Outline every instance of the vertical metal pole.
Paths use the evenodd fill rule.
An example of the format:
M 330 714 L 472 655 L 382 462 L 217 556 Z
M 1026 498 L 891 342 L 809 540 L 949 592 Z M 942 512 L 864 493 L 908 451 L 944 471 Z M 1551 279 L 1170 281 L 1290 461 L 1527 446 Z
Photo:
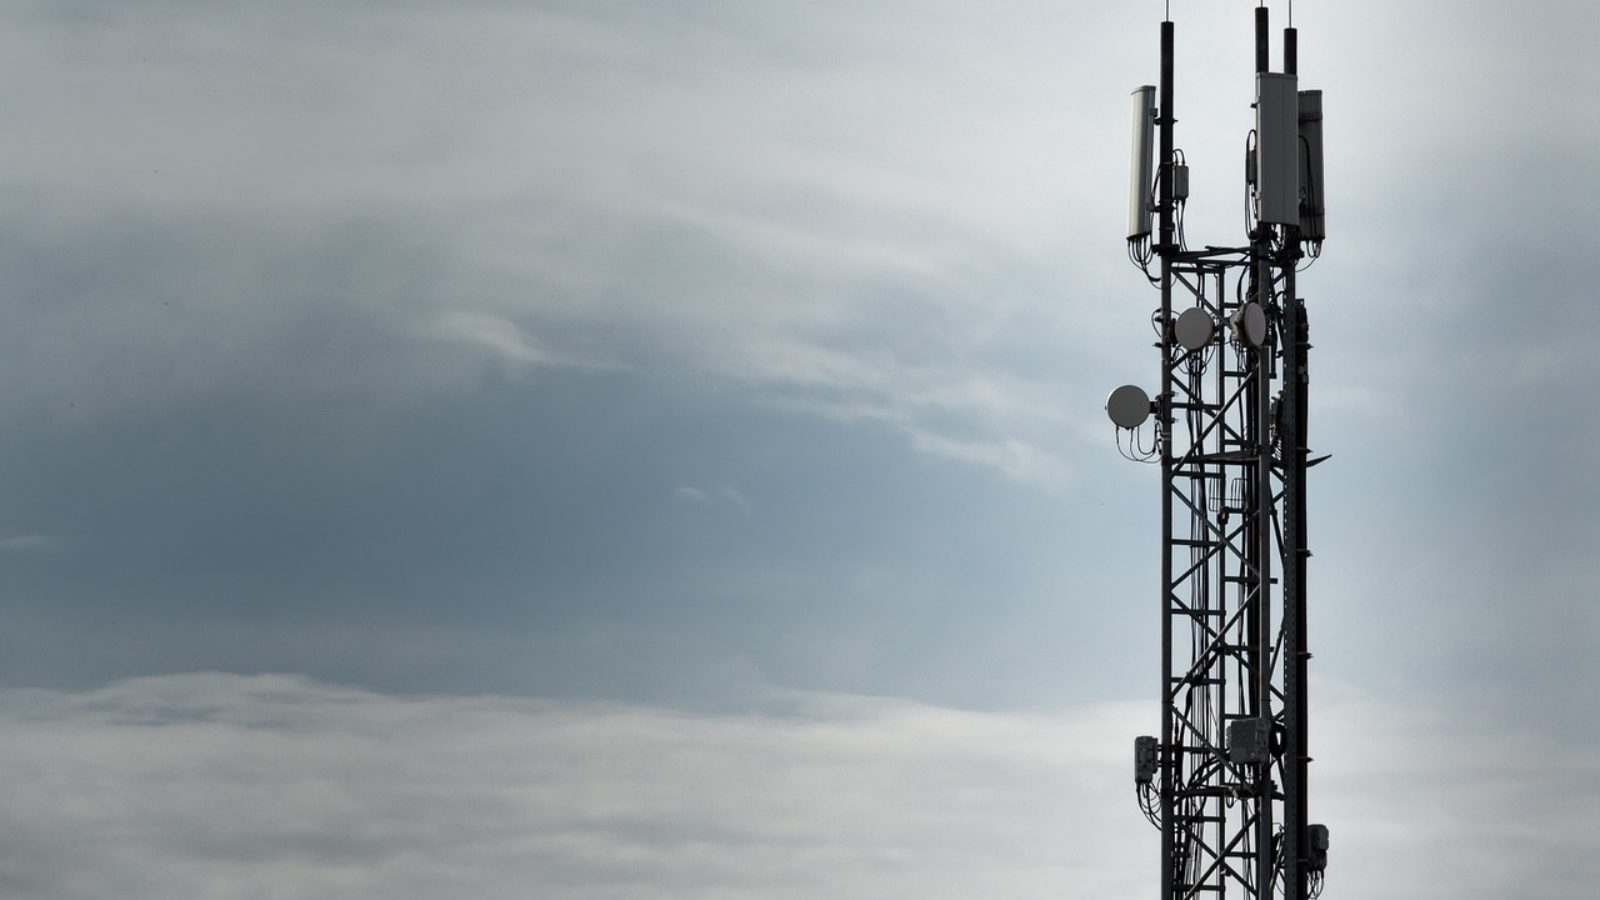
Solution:
M 1254 690 L 1257 715 L 1265 719 L 1271 716 L 1272 697 L 1271 662 L 1273 646 L 1270 603 L 1273 544 L 1271 463 L 1270 378 L 1274 349 L 1270 333 L 1255 355 L 1255 374 L 1252 395 L 1256 460 L 1255 491 L 1257 582 L 1254 597 L 1257 632 L 1253 635 L 1255 679 Z M 1271 900 L 1274 880 L 1273 851 L 1273 788 L 1270 762 L 1261 764 L 1256 787 L 1257 814 L 1255 834 L 1256 866 L 1256 897 L 1260 900 Z M 1270 225 L 1262 221 L 1256 225 L 1252 251 L 1257 291 L 1255 301 L 1270 315 L 1274 290 Z M 1263 6 L 1255 9 L 1256 71 L 1263 74 L 1269 70 L 1269 10 Z
M 1162 655 L 1161 811 L 1162 837 L 1161 853 L 1162 900 L 1176 900 L 1174 869 L 1176 846 L 1174 796 L 1179 787 L 1175 763 L 1177 749 L 1173 746 L 1174 697 L 1173 692 L 1172 527 L 1173 458 L 1172 447 L 1174 433 L 1172 406 L 1173 390 L 1171 318 L 1172 296 L 1172 263 L 1170 255 L 1174 244 L 1174 215 L 1170 172 L 1174 140 L 1174 25 L 1169 19 L 1161 23 L 1159 151 L 1159 230 L 1157 250 L 1161 257 L 1162 365 L 1158 420 L 1162 433 L 1161 458 L 1162 559 L 1161 563 Z
M 1218 675 L 1223 684 L 1219 686 L 1217 711 L 1219 726 L 1217 740 L 1219 747 L 1227 740 L 1226 730 L 1229 719 L 1228 679 L 1230 674 L 1230 660 L 1219 660 Z M 1226 530 L 1228 499 L 1228 477 L 1230 470 L 1225 464 L 1216 466 L 1220 519 L 1219 528 Z M 1215 805 L 1216 823 L 1216 847 L 1228 848 L 1230 833 L 1228 819 L 1230 803 L 1224 802 Z M 1227 556 L 1223 555 L 1219 560 L 1215 589 L 1219 608 L 1226 611 L 1229 586 Z M 1222 398 L 1227 396 L 1229 382 L 1228 367 L 1220 352 L 1216 368 L 1213 397 Z M 1227 305 L 1227 277 L 1225 268 L 1217 268 L 1215 275 L 1215 308 L 1221 313 Z M 1230 449 L 1225 436 L 1219 434 L 1216 439 L 1216 450 L 1225 453 Z M 1222 874 L 1216 882 L 1223 892 L 1220 896 L 1226 896 L 1227 874 Z M 1225 418 L 1227 412 L 1218 412 L 1218 418 Z
M 1284 385 L 1281 459 L 1284 481 L 1283 547 L 1284 674 L 1286 739 L 1284 774 L 1284 836 L 1283 855 L 1285 900 L 1306 900 L 1308 889 L 1304 844 L 1308 815 L 1308 728 L 1306 586 L 1306 561 L 1309 554 L 1306 542 L 1305 488 L 1308 447 L 1307 411 L 1309 334 L 1302 300 L 1297 294 L 1295 274 L 1299 243 L 1298 226 L 1285 228 L 1283 326 Z M 1291 26 L 1284 33 L 1285 73 L 1297 74 L 1297 32 Z
M 1308 728 L 1306 590 L 1306 557 L 1305 479 L 1307 458 L 1308 332 L 1302 301 L 1295 294 L 1292 244 L 1284 297 L 1284 380 L 1281 454 L 1284 477 L 1283 553 L 1284 567 L 1284 670 L 1286 742 L 1284 764 L 1284 868 L 1287 900 L 1305 900 L 1307 887 L 1303 845 L 1308 814 Z
M 1252 392 L 1254 425 L 1252 438 L 1256 455 L 1254 494 L 1256 525 L 1254 549 L 1257 563 L 1256 584 L 1252 602 L 1255 606 L 1257 631 L 1254 637 L 1254 689 L 1256 716 L 1269 721 L 1272 717 L 1272 667 L 1273 639 L 1271 610 L 1273 538 L 1273 505 L 1270 383 L 1275 343 L 1269 330 L 1267 338 L 1255 353 L 1255 382 Z M 1258 899 L 1266 900 L 1272 896 L 1273 868 L 1273 786 L 1270 761 L 1261 764 L 1256 786 L 1258 807 L 1256 835 Z M 1258 301 L 1264 310 L 1270 309 L 1273 290 L 1272 264 L 1266 247 L 1257 244 Z M 1270 227 L 1262 223 L 1263 232 Z
M 1261 73 L 1269 71 L 1269 10 L 1264 6 L 1259 6 L 1255 12 L 1256 40 L 1255 48 L 1256 56 L 1256 72 Z

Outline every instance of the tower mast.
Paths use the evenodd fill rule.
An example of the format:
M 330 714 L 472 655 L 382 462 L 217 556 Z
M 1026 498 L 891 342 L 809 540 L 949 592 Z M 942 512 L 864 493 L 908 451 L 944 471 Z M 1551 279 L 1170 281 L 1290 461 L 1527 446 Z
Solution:
M 1309 823 L 1306 578 L 1306 471 L 1312 466 L 1307 441 L 1309 331 L 1295 273 L 1319 256 L 1324 239 L 1320 91 L 1298 91 L 1298 34 L 1292 27 L 1284 31 L 1284 72 L 1270 72 L 1268 9 L 1255 10 L 1255 128 L 1248 141 L 1245 193 L 1252 213 L 1244 244 L 1190 249 L 1182 225 L 1190 172 L 1175 142 L 1175 24 L 1161 22 L 1160 90 L 1147 86 L 1134 91 L 1134 155 L 1128 238 L 1130 256 L 1161 294 L 1154 320 L 1159 333 L 1160 387 L 1154 400 L 1135 385 L 1114 390 L 1106 407 L 1133 458 L 1160 465 L 1161 497 L 1161 734 L 1135 740 L 1135 781 L 1143 811 L 1161 833 L 1161 900 L 1202 897 L 1309 900 L 1319 895 L 1326 861 L 1327 828 Z M 1153 439 L 1139 440 L 1149 421 Z

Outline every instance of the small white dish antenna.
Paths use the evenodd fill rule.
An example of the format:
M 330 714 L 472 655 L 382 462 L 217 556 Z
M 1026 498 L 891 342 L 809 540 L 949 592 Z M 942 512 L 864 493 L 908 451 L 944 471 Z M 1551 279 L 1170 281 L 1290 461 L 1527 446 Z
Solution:
M 1267 323 L 1265 314 L 1260 305 L 1251 301 L 1240 308 L 1231 318 L 1234 341 L 1251 348 L 1260 348 L 1267 338 Z
M 1110 418 L 1119 428 L 1135 429 L 1148 418 L 1151 412 L 1151 400 L 1144 390 L 1134 385 L 1124 385 L 1111 392 L 1106 403 L 1106 410 Z
M 1215 323 L 1209 313 L 1199 307 L 1191 307 L 1178 316 L 1173 329 L 1174 336 L 1179 344 L 1191 352 L 1199 350 L 1210 344 L 1215 333 Z

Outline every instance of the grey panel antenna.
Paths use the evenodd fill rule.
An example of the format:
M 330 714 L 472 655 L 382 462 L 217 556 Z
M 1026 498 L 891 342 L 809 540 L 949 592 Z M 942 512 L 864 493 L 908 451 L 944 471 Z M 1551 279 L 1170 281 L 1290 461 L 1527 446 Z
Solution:
M 1304 198 L 1300 218 L 1301 240 L 1319 242 L 1325 239 L 1325 208 L 1323 183 L 1322 90 L 1299 91 L 1299 126 L 1303 155 L 1301 174 L 1301 191 Z
M 1259 222 L 1297 226 L 1300 221 L 1300 192 L 1299 101 L 1296 76 L 1271 73 L 1257 73 L 1256 123 L 1257 137 L 1255 159 Z

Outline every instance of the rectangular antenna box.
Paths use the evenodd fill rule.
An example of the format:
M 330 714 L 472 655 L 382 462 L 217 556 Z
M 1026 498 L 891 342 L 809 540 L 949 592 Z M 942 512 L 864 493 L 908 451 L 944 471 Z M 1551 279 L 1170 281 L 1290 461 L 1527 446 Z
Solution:
M 1140 736 L 1135 739 L 1135 778 L 1136 784 L 1151 784 L 1158 766 L 1157 741 L 1154 736 Z
M 1326 868 L 1329 842 L 1329 835 L 1328 828 L 1321 824 L 1311 824 L 1306 827 L 1306 834 L 1305 847 L 1309 871 L 1322 871 Z
M 1259 222 L 1283 225 L 1300 225 L 1300 145 L 1299 99 L 1296 76 L 1276 73 L 1257 73 L 1255 179 Z
M 1229 743 L 1227 751 L 1229 760 L 1234 763 L 1255 764 L 1267 762 L 1269 758 L 1270 721 L 1259 718 L 1247 718 L 1230 721 L 1228 732 Z

